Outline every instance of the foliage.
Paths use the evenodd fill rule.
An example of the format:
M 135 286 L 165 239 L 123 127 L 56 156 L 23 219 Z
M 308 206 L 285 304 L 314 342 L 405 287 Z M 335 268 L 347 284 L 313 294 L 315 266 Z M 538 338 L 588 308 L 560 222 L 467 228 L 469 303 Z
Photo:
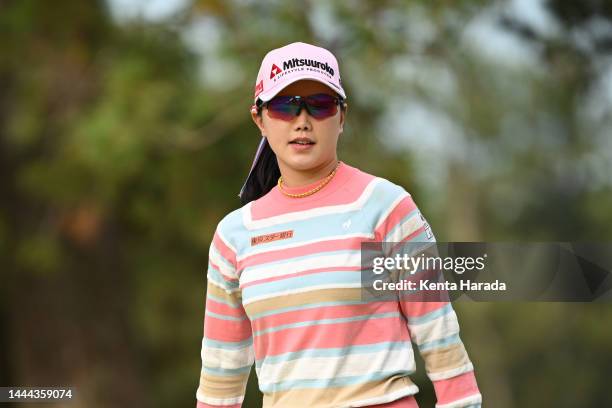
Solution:
M 511 11 L 513 2 L 450 1 L 304 2 L 199 1 L 162 21 L 112 18 L 108 3 L 67 1 L 50 4 L 26 0 L 0 2 L 0 213 L 0 345 L 0 384 L 72 384 L 81 391 L 77 406 L 188 406 L 194 402 L 198 378 L 207 250 L 217 221 L 239 205 L 237 195 L 259 138 L 248 114 L 253 83 L 262 56 L 271 49 L 293 41 L 320 43 L 338 56 L 349 103 L 348 123 L 339 145 L 339 156 L 348 163 L 406 186 L 426 215 L 440 241 L 482 240 L 549 241 L 607 240 L 612 232 L 610 55 L 612 11 L 605 1 L 547 1 L 548 24 L 530 21 Z M 458 303 L 462 333 L 487 404 L 498 408 L 521 406 L 595 407 L 611 405 L 606 371 L 612 362 L 610 321 L 612 310 L 606 305 Z M 417 380 L 422 406 L 434 406 L 433 393 L 421 365 Z M 252 375 L 245 407 L 259 406 L 261 398 Z M 517 46 L 506 53 L 485 45 L 490 42 Z M 481 27 L 493 27 L 497 36 L 488 38 Z

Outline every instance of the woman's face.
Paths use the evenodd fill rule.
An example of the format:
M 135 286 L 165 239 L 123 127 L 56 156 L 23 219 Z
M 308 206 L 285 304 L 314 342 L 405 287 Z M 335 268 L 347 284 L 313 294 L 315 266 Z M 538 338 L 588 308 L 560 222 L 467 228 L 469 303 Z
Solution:
M 302 109 L 299 115 L 294 117 L 290 122 L 270 117 L 265 107 L 260 115 L 252 113 L 253 120 L 259 128 L 262 135 L 265 135 L 271 148 L 275 153 L 281 169 L 286 166 L 295 170 L 307 170 L 322 166 L 337 160 L 336 152 L 337 142 L 340 134 L 343 130 L 345 112 L 341 110 L 339 105 L 337 112 L 334 116 L 320 120 L 316 119 L 309 115 L 306 109 Z M 310 80 L 300 80 L 284 88 L 278 95 L 305 96 L 320 93 L 324 93 L 337 96 L 335 92 L 325 85 L 319 82 Z M 315 143 L 306 146 L 292 143 L 296 138 L 306 138 Z

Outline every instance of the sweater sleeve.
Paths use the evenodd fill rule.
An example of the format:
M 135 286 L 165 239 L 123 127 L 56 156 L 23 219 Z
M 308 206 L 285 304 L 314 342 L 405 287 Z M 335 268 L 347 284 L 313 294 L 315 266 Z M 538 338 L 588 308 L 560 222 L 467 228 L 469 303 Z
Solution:
M 210 245 L 207 275 L 207 287 L 204 320 L 204 329 L 201 352 L 202 366 L 199 384 L 196 394 L 197 408 L 240 408 L 244 399 L 248 379 L 254 360 L 254 352 L 251 325 L 243 307 L 236 268 L 236 253 L 222 236 L 218 227 Z
M 474 369 L 459 335 L 459 326 L 457 316 L 450 302 L 446 301 L 403 300 L 399 300 L 401 312 L 405 316 L 412 341 L 416 344 L 425 364 L 426 374 L 433 384 L 437 399 L 436 408 L 480 407 L 482 399 L 474 373 Z M 410 195 L 405 191 L 394 202 L 376 228 L 376 235 L 378 240 L 389 243 L 410 242 L 436 242 L 433 232 Z

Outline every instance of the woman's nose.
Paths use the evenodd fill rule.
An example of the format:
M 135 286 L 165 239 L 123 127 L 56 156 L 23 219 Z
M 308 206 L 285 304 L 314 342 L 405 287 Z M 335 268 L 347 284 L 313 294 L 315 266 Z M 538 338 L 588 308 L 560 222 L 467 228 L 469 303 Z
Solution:
M 294 130 L 298 131 L 303 130 L 310 130 L 311 128 L 311 118 L 305 106 L 302 106 L 300 111 L 295 120 L 295 126 Z

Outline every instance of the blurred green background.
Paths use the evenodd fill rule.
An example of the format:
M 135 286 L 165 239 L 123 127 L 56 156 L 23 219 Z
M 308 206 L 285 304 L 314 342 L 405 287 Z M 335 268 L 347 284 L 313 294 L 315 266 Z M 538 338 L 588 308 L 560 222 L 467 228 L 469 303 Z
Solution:
M 193 407 L 199 376 L 208 248 L 215 226 L 226 213 L 240 206 L 237 195 L 248 170 L 260 136 L 248 113 L 259 63 L 267 51 L 296 40 L 328 47 L 338 57 L 350 108 L 338 155 L 345 162 L 403 185 L 414 197 L 440 241 L 610 241 L 612 225 L 612 3 L 606 0 L 410 1 L 223 1 L 153 0 L 72 1 L 0 0 L 0 385 L 72 385 L 79 396 L 69 407 Z M 456 308 L 486 407 L 612 407 L 612 305 L 599 303 L 458 303 Z M 423 408 L 434 406 L 433 392 L 419 359 L 419 402 Z M 253 370 L 244 407 L 262 406 Z

